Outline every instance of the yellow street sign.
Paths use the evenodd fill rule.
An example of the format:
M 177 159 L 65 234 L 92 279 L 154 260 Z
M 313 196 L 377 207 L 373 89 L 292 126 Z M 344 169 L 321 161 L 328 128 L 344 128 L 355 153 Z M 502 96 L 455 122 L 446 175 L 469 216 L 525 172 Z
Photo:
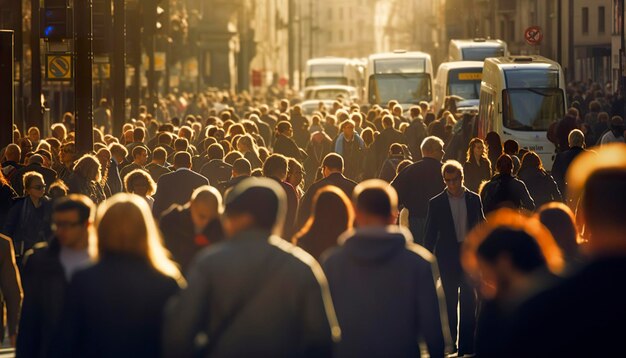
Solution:
M 72 79 L 72 55 L 46 55 L 46 62 L 47 65 L 46 70 L 46 76 L 48 80 L 68 80 Z

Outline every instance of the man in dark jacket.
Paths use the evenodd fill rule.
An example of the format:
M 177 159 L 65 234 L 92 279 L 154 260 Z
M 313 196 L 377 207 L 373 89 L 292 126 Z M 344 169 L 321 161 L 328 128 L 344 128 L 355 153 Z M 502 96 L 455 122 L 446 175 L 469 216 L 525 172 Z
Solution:
M 265 162 L 263 168 L 263 175 L 278 182 L 285 192 L 287 200 L 287 208 L 285 220 L 283 227 L 284 231 L 280 234 L 289 241 L 294 233 L 296 216 L 298 209 L 298 200 L 296 192 L 293 186 L 289 183 L 286 180 L 288 169 L 288 161 L 285 156 L 278 154 L 272 154 Z
M 429 204 L 424 247 L 436 255 L 441 276 L 441 280 L 446 299 L 449 327 L 453 344 L 456 352 L 457 332 L 457 325 L 460 320 L 458 343 L 458 357 L 474 353 L 474 333 L 476 325 L 476 292 L 465 280 L 460 259 L 461 246 L 467 234 L 478 224 L 485 220 L 480 199 L 478 195 L 466 189 L 463 184 L 463 166 L 456 161 L 446 161 L 442 168 L 442 176 L 447 189 L 430 200 Z M 460 299 L 460 319 L 457 319 L 457 307 Z
M 422 245 L 429 201 L 444 189 L 444 184 L 441 175 L 441 160 L 444 154 L 443 147 L 443 141 L 436 137 L 432 136 L 426 138 L 421 145 L 421 150 L 423 159 L 410 165 L 399 173 L 391 184 L 397 191 L 400 204 L 409 210 L 409 226 L 415 242 Z
M 377 172 L 379 171 L 383 163 L 386 159 L 389 151 L 390 146 L 394 143 L 405 144 L 405 139 L 404 134 L 394 128 L 394 118 L 390 115 L 385 115 L 382 119 L 383 130 L 377 138 L 373 145 L 375 150 L 376 156 Z
M 526 184 L 512 175 L 513 167 L 513 160 L 508 154 L 503 154 L 497 159 L 496 166 L 497 174 L 493 176 L 491 180 L 485 184 L 480 193 L 482 203 L 486 214 L 503 207 L 507 207 L 515 209 L 522 209 L 531 211 L 535 209 L 535 204 L 527 189 Z
M 164 148 L 158 147 L 153 150 L 152 162 L 145 167 L 146 170 L 150 175 L 156 184 L 162 175 L 172 172 L 165 166 L 165 162 L 167 155 L 167 153 Z
M 164 357 L 208 356 L 305 357 L 326 357 L 331 355 L 332 343 L 340 340 L 340 333 L 324 274 L 315 260 L 305 252 L 272 234 L 281 232 L 281 225 L 286 207 L 285 196 L 279 184 L 269 178 L 246 179 L 227 196 L 223 221 L 226 235 L 229 239 L 200 253 L 191 268 L 188 277 L 188 286 L 173 303 L 166 314 L 164 338 Z M 198 348 L 195 343 L 198 334 L 206 334 L 209 344 Z
M 336 186 L 344 192 L 348 198 L 352 197 L 353 191 L 357 184 L 357 183 L 347 178 L 343 175 L 344 163 L 343 158 L 339 155 L 335 153 L 329 153 L 324 159 L 322 163 L 323 179 L 315 183 L 310 187 L 302 198 L 299 207 L 298 215 L 296 223 L 296 228 L 301 228 L 309 218 L 315 196 L 320 189 L 329 185 Z
M 227 191 L 237 185 L 242 181 L 251 176 L 251 171 L 252 171 L 250 163 L 247 159 L 243 158 L 238 158 L 233 164 L 232 168 L 231 179 L 223 184 L 218 188 L 222 194 L 226 194 Z
M 148 156 L 148 149 L 142 145 L 138 145 L 140 146 L 135 146 L 132 150 L 132 155 L 133 161 L 129 164 L 123 167 L 120 171 L 120 177 L 124 186 L 125 184 L 125 177 L 131 172 L 135 170 L 140 169 L 146 171 L 144 166 L 147 162 Z
M 232 166 L 224 161 L 224 148 L 219 144 L 212 144 L 207 148 L 207 153 L 209 160 L 202 168 L 196 168 L 200 174 L 207 178 L 212 185 L 217 186 L 229 180 L 232 172 Z
M 190 202 L 184 205 L 174 205 L 164 213 L 159 222 L 159 227 L 163 235 L 164 244 L 171 254 L 173 259 L 180 265 L 182 272 L 186 273 L 193 258 L 202 248 L 207 247 L 222 240 L 223 234 L 219 215 L 221 211 L 222 199 L 220 193 L 212 186 L 201 186 L 193 192 Z
M 405 135 L 408 147 L 411 153 L 413 161 L 417 161 L 422 159 L 420 147 L 422 142 L 428 135 L 427 128 L 423 121 L 421 110 L 419 106 L 412 106 L 410 109 L 411 122 L 409 126 L 405 131 Z
M 92 214 L 95 210 L 93 202 L 85 196 L 73 194 L 60 199 L 54 205 L 52 219 L 55 237 L 48 246 L 46 242 L 38 244 L 29 252 L 25 256 L 25 262 L 22 274 L 24 289 L 24 297 L 17 340 L 16 357 L 48 357 L 48 350 L 57 331 L 61 316 L 65 296 L 68 284 L 75 271 L 88 265 L 91 260 L 88 253 L 88 244 L 92 221 Z
M 277 124 L 276 129 L 276 140 L 274 144 L 273 149 L 275 154 L 281 154 L 289 158 L 293 158 L 301 162 L 303 158 L 300 152 L 300 149 L 292 138 L 293 134 L 293 130 L 291 124 L 286 121 L 282 121 Z
M 199 187 L 205 185 L 209 185 L 209 181 L 201 175 L 191 171 L 191 155 L 186 152 L 178 152 L 174 157 L 174 166 L 176 171 L 164 175 L 158 180 L 157 191 L 154 196 L 155 201 L 153 208 L 153 215 L 157 218 L 173 204 L 177 204 L 181 205 L 187 202 L 191 196 L 192 192 Z
M 568 168 L 576 157 L 585 151 L 584 147 L 585 137 L 582 131 L 577 129 L 570 132 L 568 137 L 569 149 L 557 154 L 552 167 L 552 175 L 558 186 L 559 190 L 562 194 L 565 194 L 566 186 L 566 180 L 565 180 Z
M 357 229 L 346 233 L 339 238 L 340 246 L 330 253 L 323 266 L 327 275 L 342 332 L 342 339 L 335 352 L 335 357 L 420 357 L 419 339 L 424 339 L 431 357 L 444 357 L 446 343 L 442 310 L 444 305 L 442 292 L 436 289 L 437 268 L 434 257 L 422 247 L 413 244 L 409 231 L 394 225 L 397 217 L 397 199 L 395 191 L 385 182 L 378 180 L 370 180 L 360 184 L 355 190 L 354 199 Z
M 57 178 L 57 174 L 53 169 L 47 168 L 42 165 L 44 160 L 42 156 L 38 154 L 33 154 L 28 160 L 28 164 L 17 171 L 13 176 L 11 181 L 11 185 L 18 195 L 23 195 L 24 191 L 23 181 L 23 177 L 25 173 L 33 171 L 41 174 L 44 178 L 44 182 L 48 185 L 52 184 Z

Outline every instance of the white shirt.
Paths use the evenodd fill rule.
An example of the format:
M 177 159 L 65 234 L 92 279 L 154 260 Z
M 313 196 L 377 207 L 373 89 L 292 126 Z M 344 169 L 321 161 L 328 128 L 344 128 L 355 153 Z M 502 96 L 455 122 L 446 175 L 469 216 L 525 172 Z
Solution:
M 61 247 L 60 253 L 59 257 L 65 273 L 66 278 L 69 283 L 73 274 L 78 270 L 87 266 L 87 265 L 92 262 L 87 249 L 83 250 L 75 250 L 65 247 Z
M 467 206 L 465 197 L 466 193 L 464 188 L 463 194 L 459 197 L 452 196 L 448 191 L 447 194 L 454 223 L 455 232 L 457 237 L 457 242 L 463 242 L 467 233 Z

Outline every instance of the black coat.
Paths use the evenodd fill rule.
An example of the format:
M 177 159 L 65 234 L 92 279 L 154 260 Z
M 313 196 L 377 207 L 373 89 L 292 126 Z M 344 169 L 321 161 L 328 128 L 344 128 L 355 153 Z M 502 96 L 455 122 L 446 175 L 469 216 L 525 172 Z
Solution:
M 59 327 L 68 283 L 59 257 L 60 253 L 60 245 L 56 240 L 52 240 L 50 244 L 41 243 L 36 246 L 34 251 L 26 255 L 22 276 L 24 292 L 24 299 L 22 307 L 16 350 L 16 357 L 47 357 L 49 348 Z
M 561 193 L 565 193 L 566 187 L 566 174 L 569 167 L 575 158 L 582 153 L 587 151 L 580 147 L 574 147 L 562 152 L 557 154 L 554 162 L 552 168 L 552 174 L 556 183 Z
M 484 187 L 480 193 L 485 215 L 502 207 L 509 207 L 519 209 L 534 210 L 535 206 L 534 202 L 527 189 L 525 183 L 509 175 L 496 174 Z
M 297 228 L 302 228 L 308 219 L 311 213 L 314 198 L 318 191 L 324 187 L 330 185 L 337 187 L 343 191 L 350 200 L 351 200 L 353 191 L 357 184 L 357 183 L 347 178 L 342 173 L 332 173 L 327 177 L 311 185 L 310 187 L 300 201 L 298 216 L 296 223 Z
M 377 171 L 381 168 L 384 161 L 388 156 L 389 149 L 391 145 L 395 143 L 404 144 L 406 143 L 405 137 L 403 133 L 395 129 L 390 127 L 383 130 L 380 134 L 376 139 L 373 145 L 376 155 Z
M 7 216 L 10 209 L 13 205 L 18 196 L 10 185 L 6 185 L 0 184 L 0 228 L 3 228 Z
M 167 301 L 180 290 L 175 280 L 157 271 L 146 260 L 129 255 L 117 254 L 107 254 L 91 267 L 75 273 L 67 292 L 67 299 L 57 340 L 53 345 L 53 357 L 160 357 L 161 347 L 162 317 Z
M 518 174 L 518 178 L 524 182 L 530 194 L 534 201 L 536 209 L 540 207 L 544 204 L 554 201 L 562 201 L 562 196 L 552 176 L 544 171 L 541 171 L 537 169 L 529 168 L 523 168 Z
M 281 154 L 289 158 L 293 158 L 301 162 L 302 158 L 299 148 L 293 139 L 285 136 L 281 134 L 276 135 L 276 140 L 273 147 L 273 152 L 276 154 Z
M 160 177 L 172 171 L 167 168 L 159 164 L 155 163 L 149 163 L 145 168 L 148 172 L 156 184 L 160 178 Z
M 437 258 L 441 272 L 452 271 L 459 274 L 462 270 L 460 260 L 460 253 L 461 243 L 458 242 L 453 218 L 448 197 L 447 189 L 429 201 L 428 214 L 426 224 L 424 244 L 425 248 L 434 253 Z M 467 233 L 469 233 L 476 225 L 485 220 L 480 197 L 476 194 L 466 189 L 465 197 L 467 212 Z
M 222 183 L 229 181 L 231 177 L 232 173 L 232 166 L 220 159 L 213 159 L 206 164 L 202 167 L 199 173 L 208 179 L 209 183 L 215 186 L 218 186 Z
M 111 159 L 111 161 L 108 173 L 107 182 L 112 194 L 114 194 L 125 191 L 122 180 L 120 176 L 120 169 L 119 165 L 115 159 Z
M 426 218 L 430 199 L 440 193 L 445 187 L 442 177 L 441 171 L 442 163 L 432 158 L 427 157 L 422 160 L 412 164 L 401 171 L 396 177 L 391 184 L 397 192 L 398 196 L 399 204 L 408 209 L 410 217 L 422 218 Z
M 411 153 L 413 161 L 417 161 L 422 159 L 422 156 L 420 147 L 423 141 L 428 135 L 427 128 L 422 119 L 420 118 L 415 118 L 411 123 L 405 130 L 405 135 L 408 147 Z
M 103 188 L 97 183 L 79 175 L 77 173 L 73 173 L 67 182 L 69 193 L 78 194 L 82 194 L 86 196 L 92 200 L 96 204 L 98 204 L 106 199 Z
M 52 204 L 49 198 L 44 196 L 41 200 L 41 205 L 36 209 L 32 201 L 29 197 L 22 197 L 17 199 L 8 214 L 2 230 L 2 233 L 8 236 L 13 240 L 13 244 L 16 251 L 16 255 L 20 256 L 36 244 L 36 243 L 45 241 L 49 239 L 51 235 L 51 229 L 50 229 L 52 209 Z
M 218 219 L 213 220 L 206 226 L 202 232 L 196 234 L 189 206 L 173 206 L 161 216 L 159 227 L 163 235 L 164 244 L 171 254 L 173 259 L 180 265 L 182 271 L 186 273 L 193 258 L 200 250 L 222 240 L 223 234 L 221 223 Z
M 157 218 L 173 204 L 177 204 L 182 205 L 190 201 L 192 192 L 199 187 L 205 185 L 209 185 L 209 181 L 201 175 L 187 169 L 181 169 L 161 176 L 157 184 L 157 190 L 154 196 L 155 201 L 153 208 L 153 215 Z

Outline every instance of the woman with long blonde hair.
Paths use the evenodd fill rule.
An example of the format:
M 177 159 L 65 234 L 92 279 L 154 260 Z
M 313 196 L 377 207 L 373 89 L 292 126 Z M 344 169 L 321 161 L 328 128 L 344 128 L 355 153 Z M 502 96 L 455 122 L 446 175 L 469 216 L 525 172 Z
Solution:
M 96 262 L 93 266 L 75 274 L 68 290 L 66 303 L 67 311 L 63 316 L 63 327 L 58 347 L 60 356 L 86 357 L 90 356 L 113 357 L 123 356 L 150 357 L 160 357 L 162 313 L 167 302 L 178 291 L 184 280 L 178 268 L 170 258 L 162 244 L 161 237 L 146 201 L 140 197 L 132 194 L 121 193 L 113 196 L 99 207 L 96 222 L 97 239 L 93 238 L 90 247 Z

